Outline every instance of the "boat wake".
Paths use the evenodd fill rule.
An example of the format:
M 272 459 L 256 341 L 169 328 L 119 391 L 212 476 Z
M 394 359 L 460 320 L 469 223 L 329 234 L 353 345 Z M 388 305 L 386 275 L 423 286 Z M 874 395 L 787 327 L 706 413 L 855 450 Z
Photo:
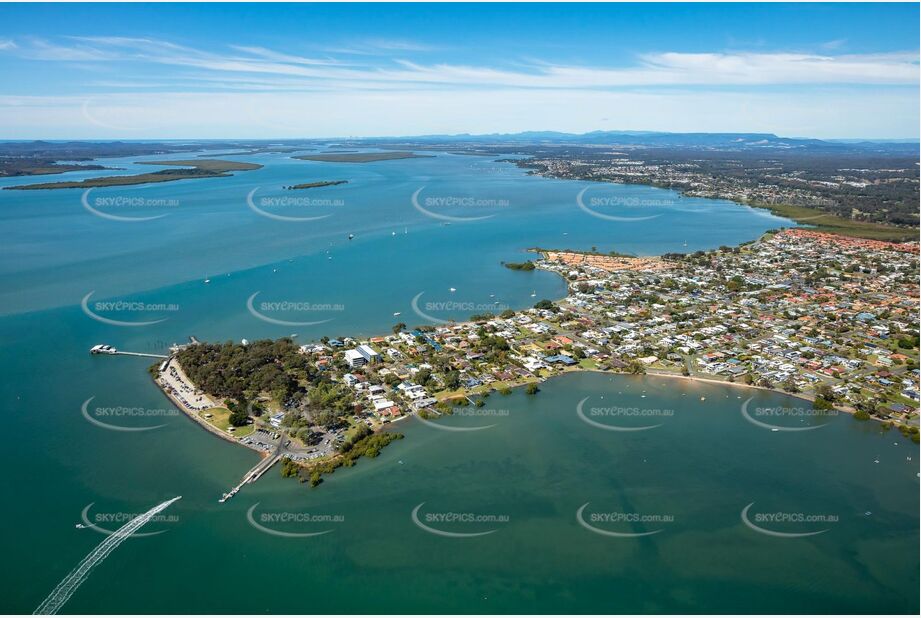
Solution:
M 131 520 L 110 535 L 84 558 L 55 588 L 32 614 L 39 615 L 55 615 L 85 580 L 93 568 L 101 562 L 126 539 L 148 522 L 156 515 L 182 497 L 178 496 L 156 506 Z

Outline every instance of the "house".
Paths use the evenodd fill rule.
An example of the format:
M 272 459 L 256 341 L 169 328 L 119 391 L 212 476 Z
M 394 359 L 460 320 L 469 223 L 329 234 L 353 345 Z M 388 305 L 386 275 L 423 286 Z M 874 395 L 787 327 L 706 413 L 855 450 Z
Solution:
M 414 409 L 419 410 L 419 409 L 431 406 L 437 403 L 437 399 L 433 397 L 427 396 L 414 400 L 411 405 Z
M 392 401 L 382 397 L 372 400 L 375 411 L 379 413 L 383 410 L 395 407 L 395 403 Z

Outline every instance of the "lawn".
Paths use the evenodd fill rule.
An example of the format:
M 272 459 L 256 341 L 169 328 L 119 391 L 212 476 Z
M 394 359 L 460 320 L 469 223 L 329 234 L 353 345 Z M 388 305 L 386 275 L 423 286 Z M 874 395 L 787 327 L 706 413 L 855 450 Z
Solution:
M 199 412 L 199 416 L 213 426 L 238 438 L 244 437 L 253 433 L 255 429 L 254 424 L 236 428 L 234 432 L 228 432 L 228 428 L 231 426 L 229 421 L 230 413 L 229 409 L 222 407 L 217 407 Z M 211 414 L 212 418 L 206 418 L 205 414 Z

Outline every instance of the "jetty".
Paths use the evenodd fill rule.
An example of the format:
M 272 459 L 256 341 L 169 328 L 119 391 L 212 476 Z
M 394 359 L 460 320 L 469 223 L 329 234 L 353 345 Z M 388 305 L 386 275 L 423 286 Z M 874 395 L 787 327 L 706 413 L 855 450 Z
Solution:
M 242 487 L 246 484 L 255 482 L 276 463 L 282 458 L 283 450 L 283 445 L 286 437 L 283 433 L 279 438 L 278 444 L 274 452 L 262 459 L 244 475 L 239 483 L 219 499 L 219 503 L 224 503 L 238 493 Z
M 90 354 L 120 355 L 165 359 L 170 357 L 167 355 L 125 351 L 118 350 L 112 346 L 107 344 L 97 344 L 90 349 Z

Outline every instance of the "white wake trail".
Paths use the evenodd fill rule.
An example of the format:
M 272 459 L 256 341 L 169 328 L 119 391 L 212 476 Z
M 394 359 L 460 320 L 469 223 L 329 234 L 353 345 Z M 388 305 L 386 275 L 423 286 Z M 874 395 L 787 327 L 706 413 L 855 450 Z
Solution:
M 156 506 L 131 520 L 110 535 L 83 559 L 74 570 L 69 573 L 32 614 L 38 615 L 55 615 L 83 582 L 94 567 L 102 561 L 126 539 L 148 522 L 156 515 L 181 498 L 177 496 Z

